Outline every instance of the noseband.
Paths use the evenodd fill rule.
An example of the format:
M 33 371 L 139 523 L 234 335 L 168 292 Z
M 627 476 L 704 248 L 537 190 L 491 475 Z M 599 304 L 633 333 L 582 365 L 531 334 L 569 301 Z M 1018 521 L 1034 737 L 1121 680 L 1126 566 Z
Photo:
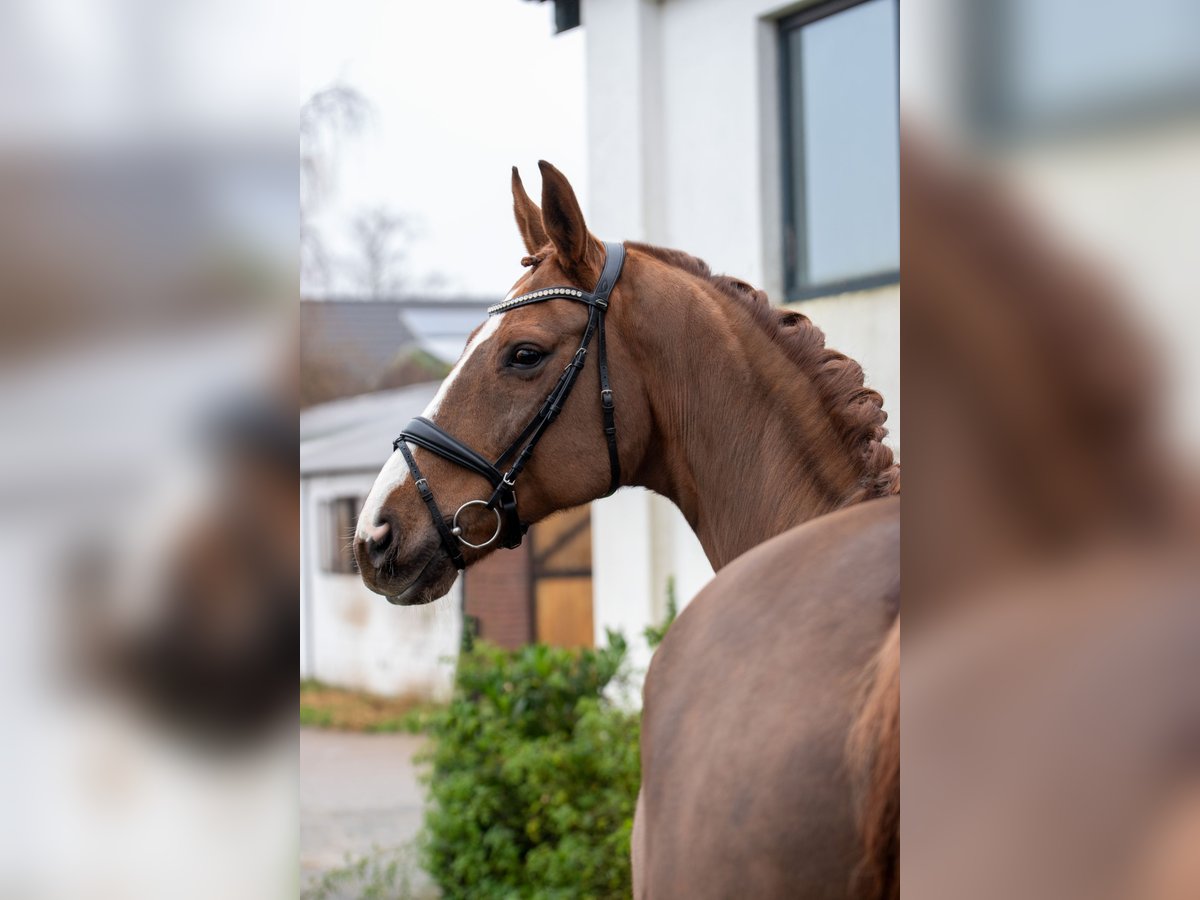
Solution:
M 460 571 L 466 567 L 459 543 L 478 550 L 499 541 L 501 547 L 512 548 L 519 546 L 529 526 L 521 521 L 517 511 L 516 481 L 547 428 L 556 419 L 583 368 L 593 335 L 597 335 L 601 411 L 610 465 L 610 485 L 605 497 L 616 491 L 620 483 L 620 464 L 617 449 L 614 407 L 607 366 L 604 319 L 610 295 L 622 271 L 626 251 L 621 243 L 605 242 L 606 258 L 596 287 L 590 292 L 563 286 L 544 288 L 512 298 L 488 308 L 489 316 L 547 300 L 564 299 L 582 303 L 589 307 L 588 320 L 578 349 L 535 416 L 494 463 L 426 418 L 415 417 L 403 430 L 392 446 L 401 452 L 409 468 L 419 494 L 426 505 L 449 558 Z M 410 442 L 486 478 L 494 489 L 489 499 L 474 499 L 462 504 L 447 523 L 408 446 Z M 467 541 L 458 517 L 471 506 L 493 511 L 496 523 L 493 535 L 481 544 Z

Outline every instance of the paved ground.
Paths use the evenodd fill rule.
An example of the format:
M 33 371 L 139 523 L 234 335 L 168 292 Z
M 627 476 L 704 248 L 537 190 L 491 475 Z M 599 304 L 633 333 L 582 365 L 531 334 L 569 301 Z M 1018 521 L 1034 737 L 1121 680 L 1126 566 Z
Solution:
M 404 734 L 372 735 L 300 729 L 300 861 L 302 882 L 306 882 L 320 872 L 345 865 L 347 854 L 357 858 L 377 848 L 393 848 L 414 840 L 420 828 L 423 811 L 423 792 L 411 757 L 423 744 L 423 737 Z

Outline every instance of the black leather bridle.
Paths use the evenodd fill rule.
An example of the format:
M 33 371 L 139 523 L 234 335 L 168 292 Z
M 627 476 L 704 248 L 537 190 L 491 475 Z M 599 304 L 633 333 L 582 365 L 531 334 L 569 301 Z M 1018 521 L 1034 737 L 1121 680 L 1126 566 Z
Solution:
M 605 497 L 616 491 L 620 484 L 620 463 L 617 448 L 614 406 L 607 365 L 604 318 L 612 291 L 622 271 L 626 251 L 621 243 L 605 242 L 606 257 L 597 285 L 591 292 L 563 286 L 544 288 L 512 298 L 488 308 L 489 317 L 531 304 L 558 299 L 577 301 L 589 307 L 589 316 L 579 347 L 536 415 L 493 463 L 425 417 L 413 418 L 392 445 L 402 453 L 451 562 L 460 570 L 467 567 L 458 544 L 479 549 L 498 541 L 506 549 L 519 546 L 528 527 L 517 514 L 516 481 L 547 428 L 556 419 L 583 368 L 593 335 L 597 336 L 601 410 L 610 466 L 610 485 Z M 486 478 L 494 488 L 489 499 L 470 500 L 460 506 L 448 523 L 437 503 L 408 446 L 410 442 Z M 494 534 L 481 544 L 472 543 L 465 539 L 459 518 L 465 509 L 477 506 L 493 511 L 497 520 Z

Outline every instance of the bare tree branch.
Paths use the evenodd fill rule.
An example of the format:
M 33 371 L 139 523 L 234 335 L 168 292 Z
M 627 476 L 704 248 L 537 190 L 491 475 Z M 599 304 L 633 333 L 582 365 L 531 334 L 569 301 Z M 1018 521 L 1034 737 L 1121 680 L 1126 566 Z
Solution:
M 338 82 L 314 94 L 302 105 L 300 120 L 301 209 L 313 210 L 321 205 L 333 187 L 333 175 L 338 143 L 342 138 L 361 132 L 372 114 L 372 106 L 362 93 L 351 86 Z
M 337 144 L 343 137 L 360 132 L 370 117 L 373 108 L 363 95 L 354 88 L 338 82 L 314 94 L 301 106 L 300 127 L 300 201 L 301 287 L 305 293 L 318 293 L 328 288 L 332 277 L 332 265 L 322 237 L 312 221 L 313 216 L 333 192 Z
M 403 272 L 407 245 L 414 232 L 408 220 L 385 206 L 376 206 L 359 213 L 351 224 L 358 255 L 353 268 L 355 280 L 365 296 L 376 299 L 394 295 L 402 291 L 406 284 Z

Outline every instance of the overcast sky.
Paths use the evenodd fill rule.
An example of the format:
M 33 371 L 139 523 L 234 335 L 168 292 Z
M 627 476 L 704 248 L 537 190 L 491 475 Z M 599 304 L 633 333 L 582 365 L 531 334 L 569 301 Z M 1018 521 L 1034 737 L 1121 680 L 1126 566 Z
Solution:
M 437 275 L 445 281 L 436 292 L 501 297 L 520 274 L 519 260 L 524 251 L 511 216 L 510 167 L 518 164 L 531 195 L 540 196 L 537 160 L 545 157 L 569 176 L 586 209 L 583 30 L 553 35 L 553 4 L 508 0 L 302 0 L 300 103 L 316 91 L 339 80 L 360 90 L 374 106 L 374 119 L 361 136 L 344 141 L 339 157 L 335 195 L 314 221 L 335 251 L 348 252 L 347 223 L 359 209 L 383 203 L 414 218 L 420 230 L 406 274 L 420 284 Z

